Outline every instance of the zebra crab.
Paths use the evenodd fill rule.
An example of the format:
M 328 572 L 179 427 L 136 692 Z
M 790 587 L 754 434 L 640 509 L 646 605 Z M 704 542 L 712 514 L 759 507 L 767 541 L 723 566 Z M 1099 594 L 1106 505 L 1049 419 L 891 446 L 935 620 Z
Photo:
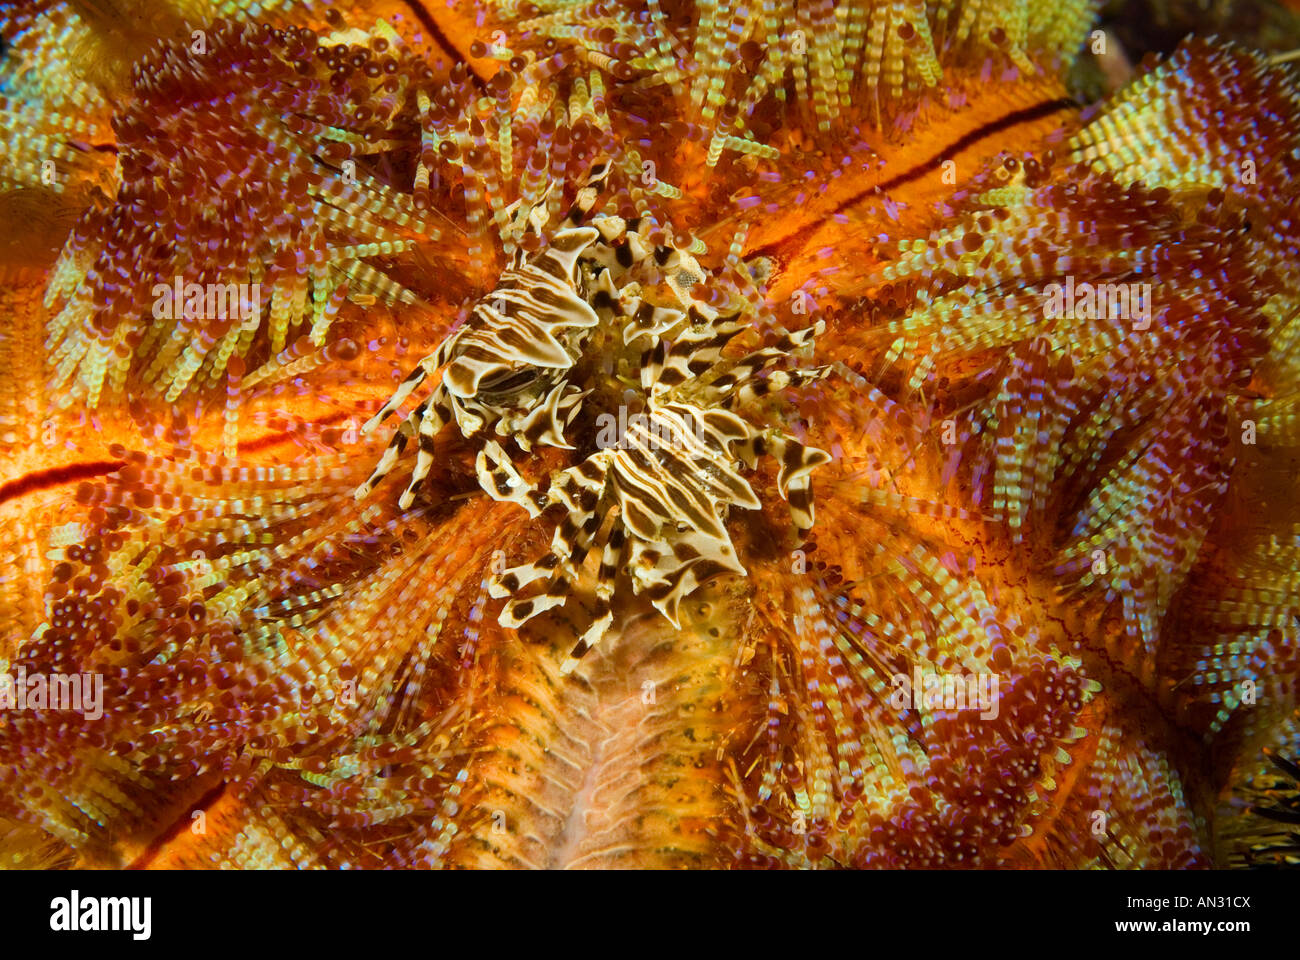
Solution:
M 644 222 L 603 215 L 587 220 L 611 172 L 611 163 L 603 158 L 594 164 L 560 226 L 531 256 L 520 247 L 493 291 L 473 305 L 469 319 L 418 365 L 362 430 L 366 434 L 395 412 L 427 376 L 442 370 L 442 382 L 403 420 L 373 473 L 355 492 L 361 500 L 392 470 L 410 438 L 419 437 L 417 462 L 399 505 L 406 509 L 432 466 L 437 434 L 453 420 L 466 438 L 484 440 L 475 460 L 480 487 L 496 500 L 515 502 L 535 518 L 554 506 L 563 509 L 548 552 L 532 562 L 496 572 L 489 584 L 492 598 L 509 598 L 498 618 L 502 626 L 516 628 L 571 596 L 588 553 L 600 549 L 593 620 L 561 668 L 567 674 L 607 630 L 613 619 L 611 604 L 620 570 L 628 572 L 633 594 L 644 594 L 676 628 L 679 602 L 707 580 L 725 572 L 745 575 L 725 525 L 728 508 L 761 509 L 760 502 L 740 469 L 754 470 L 759 457 L 769 453 L 779 462 L 778 489 L 788 502 L 799 541 L 815 522 L 809 474 L 830 457 L 778 429 L 757 427 L 736 413 L 769 392 L 805 384 L 827 375 L 829 367 L 787 369 L 789 355 L 812 345 L 824 322 L 781 336 L 777 342 L 737 358 L 722 357 L 723 348 L 748 325 L 692 298 L 690 288 L 706 276 L 689 252 L 649 241 Z M 524 453 L 539 444 L 574 450 L 563 436 L 589 394 L 568 380 L 597 326 L 621 322 L 624 345 L 646 340 L 639 367 L 645 414 L 627 419 L 616 443 L 606 443 L 572 467 L 552 472 L 545 490 L 524 481 L 497 437 L 512 439 Z M 657 306 L 642 299 L 640 286 L 628 276 L 639 267 L 658 270 L 678 306 Z M 545 197 L 527 212 L 526 229 L 546 240 Z

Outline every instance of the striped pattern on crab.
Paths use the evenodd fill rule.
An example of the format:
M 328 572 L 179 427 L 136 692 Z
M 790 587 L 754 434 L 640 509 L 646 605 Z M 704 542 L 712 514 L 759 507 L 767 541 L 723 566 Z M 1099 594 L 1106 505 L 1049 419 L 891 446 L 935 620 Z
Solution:
M 756 428 L 736 413 L 762 394 L 824 376 L 828 368 L 775 370 L 825 328 L 821 322 L 738 359 L 723 359 L 722 349 L 748 326 L 692 298 L 690 290 L 706 276 L 689 252 L 649 242 L 639 221 L 604 215 L 583 226 L 610 172 L 609 161 L 599 160 L 581 186 L 562 224 L 540 251 L 528 257 L 521 247 L 494 290 L 473 306 L 470 320 L 421 362 L 363 429 L 364 434 L 395 413 L 426 377 L 442 369 L 442 383 L 402 422 L 377 466 L 355 495 L 364 498 L 392 470 L 410 439 L 419 436 L 417 465 L 399 503 L 405 510 L 432 466 L 435 436 L 453 420 L 467 439 L 491 430 L 526 452 L 539 443 L 573 450 L 563 435 L 588 394 L 567 379 L 601 319 L 623 323 L 623 343 L 648 340 L 640 365 L 647 412 L 614 449 L 602 449 L 567 470 L 555 471 L 544 492 L 523 480 L 499 441 L 487 437 L 475 463 L 481 488 L 497 500 L 516 502 L 535 518 L 553 504 L 567 508 L 554 533 L 550 551 L 535 562 L 499 572 L 491 582 L 492 597 L 511 596 L 498 621 L 512 628 L 567 600 L 580 578 L 580 567 L 593 547 L 601 551 L 594 620 L 562 668 L 567 674 L 612 623 L 611 601 L 620 569 L 629 569 L 634 594 L 644 594 L 675 625 L 679 601 L 711 577 L 727 572 L 745 574 L 724 525 L 729 507 L 758 509 L 761 503 L 738 469 L 754 469 L 758 457 L 770 452 L 780 461 L 779 490 L 788 499 L 799 539 L 814 523 L 809 473 L 829 457 L 777 430 Z M 643 263 L 653 267 L 683 310 L 643 301 L 638 285 L 614 281 Z M 527 213 L 526 228 L 545 239 L 545 197 Z
M 716 318 L 682 332 L 675 341 L 660 338 L 642 357 L 642 386 L 648 392 L 647 417 L 634 419 L 617 447 L 602 449 L 575 466 L 552 475 L 548 492 L 542 494 L 523 480 L 494 440 L 478 454 L 478 472 L 489 476 L 493 498 L 517 502 L 536 517 L 549 504 L 560 503 L 567 511 L 554 532 L 549 552 L 536 561 L 503 571 L 489 584 L 492 597 L 509 597 L 498 622 L 515 628 L 548 609 L 564 604 L 578 582 L 583 561 L 593 549 L 600 549 L 593 620 L 560 669 L 570 673 L 584 654 L 601 640 L 614 618 L 611 604 L 619 571 L 628 570 L 634 595 L 645 594 L 668 620 L 679 628 L 678 603 L 706 581 L 722 573 L 745 574 L 725 526 L 728 508 L 760 509 L 761 503 L 739 468 L 755 469 L 759 457 L 769 452 L 779 463 L 778 490 L 789 502 L 798 541 L 815 523 L 810 474 L 830 456 L 777 430 L 757 428 L 732 410 L 771 390 L 799 386 L 826 375 L 829 367 L 774 371 L 765 380 L 756 377 L 812 342 L 824 329 L 824 322 L 782 337 L 779 342 L 735 360 L 721 358 L 721 348 L 745 327 L 733 318 Z
M 593 164 L 561 226 L 542 250 L 528 257 L 521 245 L 494 289 L 473 306 L 470 319 L 416 366 L 387 402 L 361 429 L 364 436 L 396 412 L 429 375 L 442 369 L 442 383 L 400 425 L 371 476 L 356 491 L 357 500 L 366 497 L 390 473 L 412 438 L 419 437 L 418 462 L 398 503 L 409 509 L 434 460 L 434 438 L 453 420 L 467 439 L 491 429 L 501 437 L 512 437 L 525 453 L 538 443 L 571 450 L 563 431 L 576 415 L 585 394 L 565 379 L 599 319 L 592 305 L 620 304 L 629 310 L 635 323 L 649 329 L 670 325 L 682 317 L 679 311 L 654 307 L 615 286 L 612 276 L 653 255 L 678 277 L 699 275 L 693 257 L 672 248 L 654 248 L 636 231 L 637 222 L 602 216 L 594 226 L 582 226 L 610 173 L 610 161 L 602 159 Z M 526 215 L 526 230 L 545 238 L 547 200 L 554 183 Z

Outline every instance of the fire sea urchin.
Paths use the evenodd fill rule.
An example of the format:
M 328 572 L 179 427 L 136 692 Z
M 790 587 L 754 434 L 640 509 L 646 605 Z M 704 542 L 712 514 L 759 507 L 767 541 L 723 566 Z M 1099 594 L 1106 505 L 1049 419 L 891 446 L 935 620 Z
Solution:
M 1071 81 L 1106 44 L 1090 0 L 899 0 L 373 2 L 30 0 L 1 6 L 0 116 L 8 146 L 0 189 L 0 854 L 9 866 L 436 867 L 1223 866 L 1297 861 L 1275 780 L 1299 750 L 1300 499 L 1291 494 L 1300 443 L 1300 97 L 1292 67 L 1230 43 L 1192 38 L 1102 103 L 1086 108 Z

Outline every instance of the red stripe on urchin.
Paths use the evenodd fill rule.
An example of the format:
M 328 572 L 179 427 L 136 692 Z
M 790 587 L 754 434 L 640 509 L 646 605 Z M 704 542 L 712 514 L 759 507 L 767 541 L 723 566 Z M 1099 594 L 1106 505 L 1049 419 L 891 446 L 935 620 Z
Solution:
M 433 42 L 445 52 L 452 55 L 453 59 L 466 65 L 475 80 L 481 83 L 491 79 L 491 75 L 484 75 L 476 65 L 467 50 L 462 50 L 453 43 L 442 27 L 421 0 L 404 0 L 405 6 L 412 11 L 419 23 L 428 31 Z
M 76 463 L 34 471 L 0 485 L 0 504 L 36 491 L 57 486 L 77 480 L 81 480 L 111 473 L 121 468 L 126 462 L 121 460 L 101 460 L 81 463 Z
M 875 194 L 883 194 L 912 182 L 942 167 L 945 161 L 953 158 L 983 140 L 1002 133 L 1015 126 L 1040 120 L 1065 109 L 1077 109 L 1080 105 L 1070 98 L 1053 98 L 1006 114 L 965 133 L 943 148 L 930 158 L 904 170 L 885 181 L 862 190 L 843 201 L 827 213 L 825 217 L 832 217 L 853 207 Z M 750 257 L 771 257 L 785 262 L 823 226 L 823 219 L 818 219 L 749 253 Z
M 192 831 L 194 820 L 193 814 L 197 811 L 205 812 L 215 804 L 225 793 L 230 786 L 228 782 L 223 781 L 218 783 L 204 794 L 193 805 L 187 805 L 183 812 L 159 834 L 154 838 L 140 855 L 124 868 L 131 870 L 143 870 L 148 868 L 166 846 L 174 842 L 188 831 Z

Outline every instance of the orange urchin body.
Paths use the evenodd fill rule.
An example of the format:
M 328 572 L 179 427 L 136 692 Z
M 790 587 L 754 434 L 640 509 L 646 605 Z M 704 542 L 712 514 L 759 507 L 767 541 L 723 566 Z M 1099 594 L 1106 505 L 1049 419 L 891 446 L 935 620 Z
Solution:
M 42 4 L 8 19 L 4 118 L 22 162 L 0 182 L 5 204 L 50 211 L 33 230 L 52 242 L 17 256 L 0 291 L 0 582 L 5 671 L 101 674 L 104 714 L 66 724 L 51 706 L 0 713 L 0 846 L 17 863 L 206 866 L 1193 866 L 1263 857 L 1272 834 L 1233 805 L 1260 798 L 1263 748 L 1295 752 L 1295 82 L 1251 52 L 1194 40 L 1097 111 L 1081 112 L 1063 80 L 1090 11 L 1077 2 L 1042 12 L 1027 5 L 777 5 L 768 13 L 709 3 L 463 12 L 417 3 L 356 4 L 319 21 L 290 7 L 267 22 L 215 21 L 165 3 L 151 22 Z M 530 514 L 477 466 L 486 439 L 473 430 L 441 429 L 428 475 L 406 510 L 392 481 L 352 494 L 369 477 L 388 437 L 360 430 L 411 369 L 475 317 L 517 252 L 543 252 L 598 156 L 611 158 L 593 222 L 634 221 L 648 248 L 668 254 L 629 266 L 618 293 L 658 308 L 741 317 L 718 362 L 687 367 L 704 384 L 764 348 L 780 353 L 726 410 L 770 440 L 827 452 L 810 468 L 815 521 L 805 532 L 782 475 L 796 457 L 753 458 L 715 442 L 716 459 L 672 475 L 695 489 L 722 480 L 721 448 L 759 508 L 722 507 L 736 570 L 685 584 L 676 624 L 615 569 L 608 597 L 599 584 L 603 557 L 575 554 L 569 601 L 510 629 L 500 624 L 504 570 L 551 550 L 565 512 Z M 648 402 L 650 362 L 617 330 L 607 305 L 572 365 L 571 449 L 504 437 L 514 466 L 538 490 L 597 454 L 597 412 Z M 156 311 L 157 285 L 257 285 L 247 316 Z M 1135 291 L 1121 315 L 1045 309 L 1066 288 Z M 96 52 L 85 80 L 60 84 L 58 73 L 71 47 Z M 565 665 L 604 601 L 609 634 Z

